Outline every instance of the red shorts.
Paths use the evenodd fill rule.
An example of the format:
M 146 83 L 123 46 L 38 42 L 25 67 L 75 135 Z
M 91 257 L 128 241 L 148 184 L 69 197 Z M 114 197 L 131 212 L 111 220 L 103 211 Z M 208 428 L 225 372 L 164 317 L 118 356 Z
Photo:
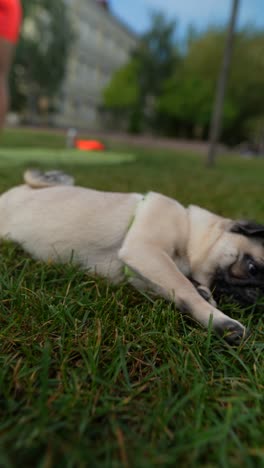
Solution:
M 15 43 L 17 42 L 20 30 L 21 23 L 22 17 L 22 11 L 21 7 L 20 0 L 0 0 L 0 39 L 5 39 L 10 42 Z

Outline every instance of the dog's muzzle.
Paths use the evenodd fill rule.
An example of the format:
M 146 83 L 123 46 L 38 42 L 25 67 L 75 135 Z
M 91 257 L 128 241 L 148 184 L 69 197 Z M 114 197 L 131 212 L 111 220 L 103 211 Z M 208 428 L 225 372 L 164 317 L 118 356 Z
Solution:
M 237 281 L 229 277 L 224 271 L 218 270 L 215 275 L 212 282 L 211 289 L 214 299 L 219 303 L 224 302 L 228 302 L 232 301 L 237 303 L 243 307 L 255 306 L 259 309 L 264 309 L 264 283 L 256 282 Z

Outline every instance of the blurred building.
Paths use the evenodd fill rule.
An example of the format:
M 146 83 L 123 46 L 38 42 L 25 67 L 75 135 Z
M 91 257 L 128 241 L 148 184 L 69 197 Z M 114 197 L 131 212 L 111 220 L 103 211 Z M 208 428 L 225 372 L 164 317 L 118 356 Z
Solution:
M 115 17 L 111 13 L 107 0 L 65 0 L 71 17 L 75 36 L 68 62 L 66 77 L 57 104 L 58 112 L 54 117 L 54 124 L 61 126 L 72 126 L 93 129 L 101 129 L 100 109 L 102 102 L 102 93 L 115 71 L 127 61 L 131 52 L 137 43 L 137 36 Z

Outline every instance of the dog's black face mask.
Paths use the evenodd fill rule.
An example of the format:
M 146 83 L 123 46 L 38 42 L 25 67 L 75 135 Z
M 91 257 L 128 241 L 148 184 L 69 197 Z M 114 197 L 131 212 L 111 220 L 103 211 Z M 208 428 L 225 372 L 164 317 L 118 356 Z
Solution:
M 264 260 L 257 259 L 256 261 L 250 253 L 243 253 L 240 258 L 225 271 L 218 269 L 215 273 L 212 283 L 211 288 L 214 297 L 217 302 L 224 299 L 233 300 L 241 305 L 245 307 L 255 304 L 262 298 L 264 299 Z M 263 246 L 263 255 L 264 253 L 264 226 L 252 222 L 242 221 L 234 224 L 230 231 L 251 238 L 253 242 L 260 242 Z
M 231 300 L 236 302 L 245 307 L 256 304 L 262 297 L 264 301 L 264 281 L 255 281 L 254 279 L 244 280 L 237 280 L 233 277 L 227 272 L 219 269 L 215 273 L 211 287 L 213 294 L 214 299 L 218 302 L 222 300 Z M 264 269 L 263 271 L 263 278 L 264 276 Z

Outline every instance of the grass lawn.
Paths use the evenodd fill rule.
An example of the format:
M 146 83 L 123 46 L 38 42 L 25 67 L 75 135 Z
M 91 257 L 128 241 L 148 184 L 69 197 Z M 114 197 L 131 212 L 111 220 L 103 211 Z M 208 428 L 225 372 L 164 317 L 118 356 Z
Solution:
M 145 467 L 264 467 L 264 365 L 263 361 L 264 331 L 262 315 L 251 310 L 243 310 L 232 304 L 222 304 L 222 309 L 251 329 L 251 338 L 238 349 L 232 348 L 181 315 L 173 306 L 161 300 L 150 302 L 128 286 L 112 287 L 102 280 L 84 274 L 71 266 L 44 265 L 31 259 L 18 247 L 6 242 L 0 246 L 0 392 L 0 467 L 26 466 L 47 467 Z M 0 193 L 10 187 L 21 182 L 24 169 L 29 166 L 63 169 L 75 176 L 78 184 L 104 190 L 145 192 L 155 190 L 176 198 L 185 204 L 195 203 L 227 216 L 255 219 L 264 223 L 264 201 L 263 192 L 264 160 L 246 160 L 233 157 L 220 157 L 216 169 L 206 170 L 201 156 L 163 151 L 153 151 L 125 148 L 111 148 L 107 154 L 92 156 L 64 152 L 64 136 L 25 131 L 6 131 L 0 139 Z
M 6 167 L 10 170 L 12 165 L 16 171 L 17 165 L 28 167 L 33 167 L 41 165 L 48 166 L 46 165 L 58 167 L 62 165 L 66 168 L 68 164 L 71 168 L 71 166 L 101 165 L 118 164 L 128 162 L 132 162 L 135 158 L 134 154 L 129 154 L 110 151 L 101 152 L 97 151 L 89 153 L 73 149 L 54 149 L 32 148 L 28 149 L 24 148 L 23 149 L 11 148 L 13 149 L 0 148 L 0 158 L 2 170 Z

